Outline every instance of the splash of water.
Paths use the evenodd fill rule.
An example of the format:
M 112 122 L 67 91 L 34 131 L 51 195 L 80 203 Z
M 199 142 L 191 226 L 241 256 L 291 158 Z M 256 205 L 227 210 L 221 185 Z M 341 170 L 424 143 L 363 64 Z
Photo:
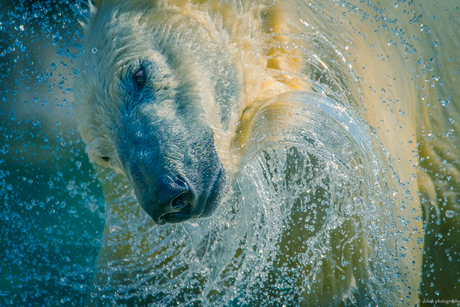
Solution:
M 146 215 L 140 225 L 139 217 L 142 213 L 117 215 L 115 211 L 109 213 L 113 239 L 111 253 L 129 243 L 130 250 L 125 258 L 117 261 L 100 261 L 99 280 L 95 287 L 109 298 L 127 302 L 141 298 L 168 305 L 178 302 L 190 304 L 197 301 L 201 305 L 245 304 L 270 305 L 273 299 L 287 303 L 318 295 L 318 285 L 327 282 L 332 285 L 337 278 L 344 280 L 359 265 L 367 268 L 356 276 L 357 281 L 367 284 L 363 293 L 377 300 L 382 294 L 382 287 L 392 273 L 388 268 L 382 269 L 381 263 L 391 262 L 393 255 L 386 240 L 392 233 L 391 203 L 387 198 L 387 190 L 381 179 L 380 167 L 366 128 L 356 116 L 339 103 L 324 96 L 303 92 L 282 95 L 266 103 L 256 114 L 251 148 L 244 161 L 244 166 L 230 197 L 211 218 L 162 227 L 151 226 Z M 279 102 L 290 115 L 280 115 L 271 106 Z M 329 272 L 323 272 L 326 267 L 334 268 Z M 118 200 L 121 207 L 126 200 Z M 94 298 L 94 302 L 101 300 L 99 296 Z

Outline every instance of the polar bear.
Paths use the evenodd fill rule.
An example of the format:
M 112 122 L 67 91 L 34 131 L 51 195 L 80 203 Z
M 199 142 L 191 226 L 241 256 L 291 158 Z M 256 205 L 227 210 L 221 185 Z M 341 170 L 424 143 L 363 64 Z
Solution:
M 251 147 L 254 118 L 268 109 L 273 113 L 290 115 L 289 103 L 320 91 L 320 87 L 308 78 L 308 74 L 328 75 L 329 66 L 320 58 L 314 58 L 317 64 L 312 66 L 308 50 L 314 49 L 318 41 L 307 41 L 303 35 L 323 23 L 325 17 L 299 8 L 301 4 L 292 1 L 140 0 L 99 0 L 91 10 L 90 20 L 85 25 L 85 53 L 80 60 L 80 74 L 75 83 L 75 111 L 80 132 L 91 160 L 124 175 L 133 189 L 138 203 L 157 225 L 183 222 L 211 216 L 222 203 L 226 201 Z M 409 80 L 398 76 L 397 70 L 409 65 L 403 55 L 387 43 L 368 23 L 354 24 L 343 22 L 340 27 L 349 37 L 336 37 L 336 41 L 321 40 L 330 44 L 330 56 L 347 63 L 346 57 L 332 47 L 351 40 L 353 47 L 348 57 L 353 57 L 354 78 L 343 72 L 342 85 L 352 88 L 336 88 L 345 97 L 357 97 L 356 114 L 365 121 L 373 132 L 375 149 L 386 170 L 384 179 L 395 207 L 389 218 L 395 222 L 395 237 L 385 238 L 399 259 L 391 263 L 393 275 L 382 284 L 367 281 L 372 244 L 363 239 L 348 249 L 354 265 L 338 264 L 326 255 L 320 272 L 315 273 L 315 289 L 303 292 L 302 299 L 291 304 L 336 306 L 378 304 L 415 306 L 418 298 L 423 244 L 421 213 L 417 185 L 412 169 L 418 163 L 414 156 L 416 133 L 414 93 L 415 85 Z M 125 246 L 111 253 L 110 243 L 102 247 L 103 261 L 122 260 L 131 252 L 130 239 L 126 239 Z M 369 42 L 376 45 L 383 54 L 379 57 L 368 49 Z M 323 90 L 320 103 L 331 93 Z M 394 112 L 392 104 L 397 101 L 400 112 Z M 278 244 L 288 244 L 288 238 Z

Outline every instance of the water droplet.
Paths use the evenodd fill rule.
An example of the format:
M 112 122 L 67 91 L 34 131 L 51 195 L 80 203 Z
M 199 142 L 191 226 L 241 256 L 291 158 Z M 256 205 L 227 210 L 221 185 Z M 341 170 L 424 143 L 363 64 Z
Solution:
M 96 54 L 98 50 L 96 49 L 98 48 L 94 47 L 91 49 L 92 53 Z
M 6 188 L 8 189 L 6 190 L 12 191 L 13 189 L 13 188 L 12 184 L 8 184 Z
M 404 116 L 405 116 L 405 114 L 404 110 L 399 110 L 399 113 Z
M 456 213 L 452 210 L 446 210 L 445 215 L 447 218 L 452 218 L 454 217 Z
M 449 105 L 449 101 L 444 100 L 440 99 L 437 101 L 443 106 L 448 106 Z

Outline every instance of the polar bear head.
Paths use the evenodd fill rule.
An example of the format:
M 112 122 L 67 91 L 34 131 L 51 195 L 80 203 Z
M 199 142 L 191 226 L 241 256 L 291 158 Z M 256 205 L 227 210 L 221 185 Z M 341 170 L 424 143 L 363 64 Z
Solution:
M 225 38 L 216 36 L 213 29 L 207 26 L 206 19 L 187 14 L 187 10 L 150 1 L 105 1 L 97 8 L 91 7 L 90 21 L 85 24 L 85 53 L 80 59 L 78 75 L 75 82 L 75 101 L 74 106 L 80 133 L 87 146 L 87 153 L 92 161 L 113 168 L 127 177 L 142 208 L 159 224 L 180 222 L 191 218 L 209 216 L 229 190 L 230 180 L 219 153 L 225 151 L 229 141 L 228 135 L 238 111 L 240 77 L 232 57 L 224 46 Z

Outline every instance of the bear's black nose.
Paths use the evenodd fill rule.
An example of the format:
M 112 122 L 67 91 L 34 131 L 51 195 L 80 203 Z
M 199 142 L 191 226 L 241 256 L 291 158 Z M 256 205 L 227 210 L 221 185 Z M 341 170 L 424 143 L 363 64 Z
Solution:
M 157 205 L 154 211 L 150 214 L 156 224 L 162 225 L 166 223 L 177 223 L 189 219 L 194 199 L 194 196 L 185 180 L 181 178 L 177 178 L 176 180 L 159 180 L 157 187 Z

